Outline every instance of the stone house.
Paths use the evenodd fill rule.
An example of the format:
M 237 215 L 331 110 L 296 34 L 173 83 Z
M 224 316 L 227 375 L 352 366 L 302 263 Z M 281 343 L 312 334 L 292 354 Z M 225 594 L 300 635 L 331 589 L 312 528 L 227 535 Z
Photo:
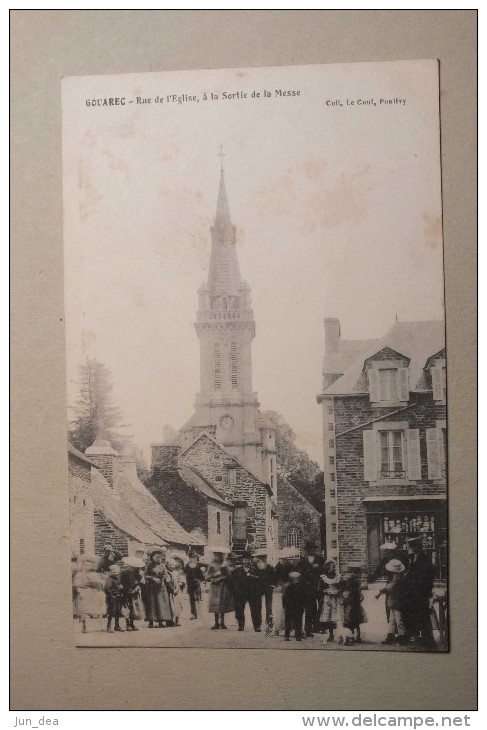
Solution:
M 413 535 L 421 535 L 424 549 L 428 551 L 438 577 L 447 578 L 447 443 L 445 331 L 443 321 L 397 322 L 379 340 L 351 341 L 341 340 L 339 320 L 325 319 L 324 391 L 317 397 L 323 408 L 326 535 L 326 553 L 339 561 L 342 570 L 349 561 L 359 561 L 371 571 L 380 563 L 380 546 L 389 543 L 400 549 L 406 548 L 406 539 Z
M 152 444 L 152 470 L 147 486 L 160 502 L 192 535 L 194 530 L 201 531 L 206 538 L 205 556 L 209 556 L 212 547 L 223 546 L 238 553 L 246 549 L 266 548 L 271 560 L 275 559 L 277 540 L 277 513 L 271 487 L 243 465 L 206 431 L 197 430 L 194 440 L 187 447 Z
M 104 545 L 109 543 L 126 555 L 133 554 L 134 550 L 141 547 L 166 546 L 183 553 L 194 540 L 184 529 L 158 502 L 137 477 L 133 461 L 115 451 L 108 441 L 98 439 L 83 454 L 72 446 L 68 445 L 68 482 L 69 486 L 71 526 L 70 530 L 72 555 L 89 554 L 101 554 Z

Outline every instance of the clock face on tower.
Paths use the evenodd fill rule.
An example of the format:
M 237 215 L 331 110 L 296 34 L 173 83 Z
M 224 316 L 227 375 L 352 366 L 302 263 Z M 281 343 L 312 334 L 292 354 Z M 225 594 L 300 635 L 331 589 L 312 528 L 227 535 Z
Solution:
M 220 424 L 221 428 L 227 431 L 228 431 L 232 429 L 234 425 L 234 419 L 229 414 L 223 416 L 220 420 Z

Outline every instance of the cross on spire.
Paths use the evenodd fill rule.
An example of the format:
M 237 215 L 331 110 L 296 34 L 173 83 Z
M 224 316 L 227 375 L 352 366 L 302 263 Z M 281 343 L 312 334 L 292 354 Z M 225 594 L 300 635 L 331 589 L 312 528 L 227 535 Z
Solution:
M 223 157 L 227 156 L 225 155 L 227 154 L 223 152 L 223 145 L 220 145 L 220 151 L 218 154 L 218 155 L 220 158 L 220 172 L 222 173 L 224 172 L 223 163 Z

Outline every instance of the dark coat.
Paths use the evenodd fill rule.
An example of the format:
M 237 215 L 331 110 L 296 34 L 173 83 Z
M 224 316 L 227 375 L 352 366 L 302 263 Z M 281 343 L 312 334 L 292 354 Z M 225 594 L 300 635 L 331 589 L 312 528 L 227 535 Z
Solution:
M 201 582 L 205 580 L 205 576 L 201 565 L 191 566 L 189 564 L 185 566 L 184 571 L 186 577 L 187 585 L 187 589 L 188 593 L 196 591 L 199 587 Z
M 362 607 L 363 595 L 360 589 L 360 581 L 354 576 L 349 577 L 342 582 L 342 593 L 344 620 L 343 622 L 345 627 L 351 630 L 356 629 L 368 620 Z
M 259 577 L 254 566 L 251 566 L 248 572 L 247 572 L 242 565 L 234 570 L 233 575 L 233 591 L 236 598 L 242 600 L 246 600 L 257 595 L 262 595 L 261 584 Z
M 281 585 L 286 584 L 288 580 L 289 573 L 296 569 L 294 561 L 284 560 L 278 562 L 275 568 L 275 571 L 278 583 Z
M 112 617 L 119 618 L 121 613 L 122 601 L 122 587 L 119 580 L 111 576 L 108 576 L 105 585 L 107 616 Z
M 309 561 L 307 556 L 302 557 L 298 562 L 295 569 L 301 574 L 301 579 L 307 590 L 308 599 L 315 599 L 317 596 L 319 582 L 322 565 L 321 557 L 315 555 L 312 562 Z
M 307 600 L 307 587 L 301 579 L 297 583 L 288 583 L 284 588 L 282 596 L 282 602 L 283 608 L 287 611 L 303 610 Z
M 432 593 L 434 576 L 434 570 L 428 555 L 422 551 L 415 556 L 411 556 L 409 562 L 405 575 L 405 581 L 408 595 L 413 598 L 423 601 L 428 600 Z
M 142 587 L 142 598 L 144 606 L 146 620 L 152 621 L 154 620 L 161 621 L 172 620 L 173 618 L 170 596 L 173 592 L 174 586 L 171 576 L 164 564 L 156 564 L 150 561 L 145 572 L 145 582 Z

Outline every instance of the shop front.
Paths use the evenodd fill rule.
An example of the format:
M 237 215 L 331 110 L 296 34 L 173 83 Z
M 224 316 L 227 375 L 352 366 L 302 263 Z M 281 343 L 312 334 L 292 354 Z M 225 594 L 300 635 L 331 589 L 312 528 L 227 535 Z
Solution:
M 432 495 L 417 498 L 405 497 L 370 497 L 364 499 L 367 522 L 367 538 L 368 566 L 370 571 L 376 571 L 384 562 L 384 558 L 388 556 L 406 560 L 408 538 L 420 536 L 423 550 L 429 556 L 434 569 L 436 579 L 443 581 L 447 579 L 447 507 L 446 498 Z

